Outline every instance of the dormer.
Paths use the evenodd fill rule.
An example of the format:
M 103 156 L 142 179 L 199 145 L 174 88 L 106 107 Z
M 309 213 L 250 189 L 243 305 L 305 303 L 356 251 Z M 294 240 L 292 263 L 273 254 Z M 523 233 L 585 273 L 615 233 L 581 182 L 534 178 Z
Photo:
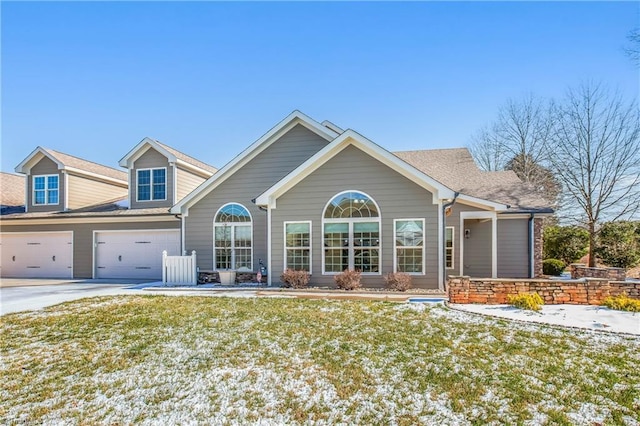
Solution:
M 172 148 L 158 141 L 147 137 L 140 142 L 125 156 L 119 161 L 119 165 L 128 169 L 129 177 L 129 204 L 131 209 L 166 207 L 169 208 L 178 202 L 199 185 L 213 175 L 217 169 L 194 158 Z
M 25 211 L 30 212 L 40 212 L 65 211 L 93 205 L 126 197 L 128 191 L 127 184 L 127 175 L 122 171 L 43 147 L 37 147 L 29 156 L 15 168 L 16 172 L 26 175 L 25 186 Z

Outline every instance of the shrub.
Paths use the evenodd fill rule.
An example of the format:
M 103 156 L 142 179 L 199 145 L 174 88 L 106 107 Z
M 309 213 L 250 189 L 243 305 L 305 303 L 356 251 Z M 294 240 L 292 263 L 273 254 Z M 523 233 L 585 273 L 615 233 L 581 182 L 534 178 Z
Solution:
M 640 312 L 640 300 L 632 299 L 625 295 L 626 294 L 622 294 L 614 297 L 608 297 L 604 300 L 602 304 L 607 307 L 611 309 L 624 311 L 635 312 Z
M 589 234 L 585 229 L 573 226 L 548 226 L 544 229 L 543 240 L 543 257 L 546 259 L 558 259 L 568 264 L 578 261 L 581 258 L 588 252 Z
M 604 223 L 600 229 L 598 235 L 595 253 L 600 260 L 607 266 L 625 268 L 629 268 L 633 267 L 640 262 L 640 222 L 618 221 Z
M 547 259 L 543 261 L 543 272 L 545 275 L 556 276 L 560 276 L 566 267 L 566 264 L 562 261 L 557 259 Z
M 400 291 L 404 292 L 412 287 L 412 278 L 409 274 L 401 272 L 395 273 L 389 273 L 384 276 L 385 284 L 391 289 L 396 291 Z
M 294 289 L 306 288 L 310 280 L 310 275 L 307 271 L 301 270 L 286 269 L 280 276 L 281 280 L 284 284 L 283 287 L 288 288 L 296 288 Z
M 361 276 L 361 272 L 357 270 L 350 270 L 346 269 L 341 273 L 335 276 L 334 279 L 338 288 L 346 290 L 352 290 L 357 289 L 362 287 L 360 282 Z
M 542 298 L 539 294 L 535 293 L 523 293 L 516 295 L 507 295 L 507 303 L 516 307 L 522 309 L 537 311 L 541 310 L 542 306 L 544 302 Z

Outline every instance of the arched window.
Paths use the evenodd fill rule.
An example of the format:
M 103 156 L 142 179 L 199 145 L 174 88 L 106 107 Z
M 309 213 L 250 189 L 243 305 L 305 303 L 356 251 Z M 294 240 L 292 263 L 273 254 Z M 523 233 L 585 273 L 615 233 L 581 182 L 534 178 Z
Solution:
M 346 269 L 353 269 L 358 270 L 365 274 L 380 274 L 380 218 L 379 209 L 374 200 L 364 193 L 357 191 L 345 191 L 332 198 L 325 208 L 323 216 L 323 237 L 324 245 L 323 256 L 325 273 L 339 273 Z
M 242 205 L 235 203 L 231 203 L 225 205 L 218 210 L 214 220 L 214 248 L 215 270 L 220 269 L 251 270 L 252 266 L 252 219 L 248 210 Z

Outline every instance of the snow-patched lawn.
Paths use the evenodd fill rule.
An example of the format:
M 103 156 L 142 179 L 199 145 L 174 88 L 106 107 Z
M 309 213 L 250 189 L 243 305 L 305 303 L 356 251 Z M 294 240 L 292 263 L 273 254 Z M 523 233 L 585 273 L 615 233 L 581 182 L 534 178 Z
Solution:
M 2 317 L 0 424 L 449 424 L 589 424 L 600 423 L 640 425 L 640 339 L 487 318 L 438 306 L 381 302 L 146 296 L 120 296 L 77 301 L 35 312 L 6 315 Z

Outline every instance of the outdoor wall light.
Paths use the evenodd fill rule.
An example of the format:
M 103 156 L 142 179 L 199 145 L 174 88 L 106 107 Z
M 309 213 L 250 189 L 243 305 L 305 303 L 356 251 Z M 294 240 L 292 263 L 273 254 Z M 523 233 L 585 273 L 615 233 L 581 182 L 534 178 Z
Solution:
M 470 229 L 465 229 L 464 231 L 464 235 L 465 239 L 469 239 L 470 237 Z

